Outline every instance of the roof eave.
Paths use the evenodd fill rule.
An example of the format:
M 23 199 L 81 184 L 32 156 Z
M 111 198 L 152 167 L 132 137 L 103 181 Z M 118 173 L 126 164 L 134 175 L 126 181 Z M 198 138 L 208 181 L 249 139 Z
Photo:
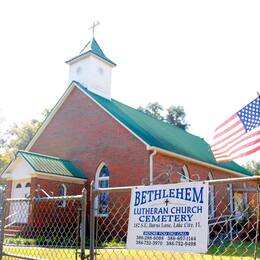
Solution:
M 148 148 L 147 146 L 147 150 L 152 151 L 156 151 L 162 154 L 163 154 L 181 159 L 186 160 L 188 160 L 195 163 L 205 166 L 213 168 L 217 170 L 219 170 L 234 174 L 245 177 L 246 176 L 248 177 L 249 175 L 241 173 L 241 172 L 232 171 L 232 170 L 212 164 L 201 161 L 190 157 L 175 153 L 161 148 L 153 146 L 149 146 Z M 254 176 L 253 174 L 252 177 Z
M 8 172 L 10 168 L 17 159 L 19 157 L 22 159 L 29 165 L 29 168 L 30 166 L 32 170 L 35 171 L 35 169 L 31 163 L 21 154 L 20 153 L 20 157 L 19 154 L 19 150 L 15 155 L 15 157 L 11 160 L 7 166 L 2 172 L 0 175 L 1 178 L 5 179 L 9 178 L 9 174 Z
M 83 53 L 64 62 L 70 65 L 82 59 L 87 56 L 88 56 L 92 54 L 93 55 L 99 59 L 106 63 L 110 66 L 115 67 L 116 65 L 116 63 L 112 62 L 110 59 L 106 58 L 106 59 L 97 54 L 90 50 L 88 51 Z
M 46 176 L 50 178 L 54 177 L 59 178 L 64 178 L 70 180 L 76 180 L 84 182 L 88 180 L 88 178 L 87 177 L 83 178 L 79 177 L 71 176 L 62 175 L 51 173 L 39 171 L 35 171 L 34 176 L 32 177 L 41 176 Z

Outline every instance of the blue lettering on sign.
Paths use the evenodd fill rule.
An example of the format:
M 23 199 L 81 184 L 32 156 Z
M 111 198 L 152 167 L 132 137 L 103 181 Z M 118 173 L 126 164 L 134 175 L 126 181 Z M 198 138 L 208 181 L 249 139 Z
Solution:
M 143 232 L 143 235 L 152 236 L 189 236 L 190 233 L 188 232 L 180 232 L 176 231 L 174 232 L 170 232 L 154 231 L 147 231 Z
M 195 187 L 191 187 L 193 188 L 187 187 L 189 188 L 180 188 L 164 189 L 141 191 L 136 191 L 135 193 L 134 206 L 143 205 L 152 201 L 160 200 L 161 199 L 172 198 L 184 200 L 199 203 L 203 203 L 203 197 L 204 187 L 197 188 Z

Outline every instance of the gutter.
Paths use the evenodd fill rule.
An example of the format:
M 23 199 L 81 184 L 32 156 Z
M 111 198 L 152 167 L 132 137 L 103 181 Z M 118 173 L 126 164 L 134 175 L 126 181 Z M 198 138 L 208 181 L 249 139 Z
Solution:
M 157 151 L 158 150 L 153 150 L 153 151 L 149 156 L 149 184 L 152 185 L 153 185 L 153 179 L 154 175 L 153 166 L 153 157 L 156 155 Z M 149 150 L 149 148 L 146 149 Z
M 184 160 L 188 160 L 194 163 L 219 170 L 234 174 L 245 177 L 245 176 L 249 177 L 251 177 L 245 174 L 234 171 L 224 168 L 208 163 L 197 160 L 189 157 L 185 156 L 163 149 L 153 146 L 147 146 L 147 150 L 149 151 L 153 151 L 153 152 L 150 156 L 155 152 L 156 153 L 154 154 L 159 153 Z M 153 158 L 150 158 L 150 183 L 151 181 L 151 173 L 153 177 L 153 168 L 151 170 L 151 164 L 153 166 Z M 152 170 L 152 174 L 151 172 Z

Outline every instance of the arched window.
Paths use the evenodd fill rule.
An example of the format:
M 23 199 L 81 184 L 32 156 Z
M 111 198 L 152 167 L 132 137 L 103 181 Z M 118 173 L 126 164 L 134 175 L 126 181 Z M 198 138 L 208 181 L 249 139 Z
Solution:
M 190 178 L 189 177 L 189 173 L 187 167 L 184 165 L 181 170 L 180 181 L 181 182 L 188 182 Z
M 67 194 L 67 187 L 63 184 L 61 184 L 58 189 L 58 196 L 66 196 Z M 60 202 L 59 200 L 58 206 L 61 207 L 66 207 L 66 200 L 61 200 Z
M 16 186 L 16 188 L 22 188 L 22 186 L 19 182 Z
M 31 187 L 31 183 L 29 182 L 27 183 L 26 183 L 25 187 L 27 188 Z
M 109 186 L 109 177 L 110 175 L 108 167 L 103 163 L 101 163 L 97 170 L 95 183 L 96 188 L 108 188 Z M 106 215 L 108 214 L 108 210 L 109 196 L 108 192 L 103 192 L 102 194 L 101 192 L 96 201 L 97 214 L 100 215 Z
M 213 218 L 214 217 L 215 209 L 215 198 L 214 189 L 214 185 L 209 185 L 208 203 L 208 211 L 209 209 L 208 214 L 210 218 Z M 211 172 L 209 172 L 208 175 L 207 180 L 213 180 L 213 176 Z

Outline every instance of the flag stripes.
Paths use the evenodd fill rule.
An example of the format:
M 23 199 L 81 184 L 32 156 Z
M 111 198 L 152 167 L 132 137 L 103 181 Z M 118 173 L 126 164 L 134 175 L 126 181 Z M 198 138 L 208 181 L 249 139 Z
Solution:
M 216 128 L 214 138 L 214 142 L 211 146 L 211 149 L 217 161 L 230 161 L 250 154 L 260 150 L 260 127 L 259 129 L 260 122 L 259 115 L 260 111 L 259 98 L 257 98 L 242 109 L 237 113 L 236 113 L 223 122 L 223 123 Z

